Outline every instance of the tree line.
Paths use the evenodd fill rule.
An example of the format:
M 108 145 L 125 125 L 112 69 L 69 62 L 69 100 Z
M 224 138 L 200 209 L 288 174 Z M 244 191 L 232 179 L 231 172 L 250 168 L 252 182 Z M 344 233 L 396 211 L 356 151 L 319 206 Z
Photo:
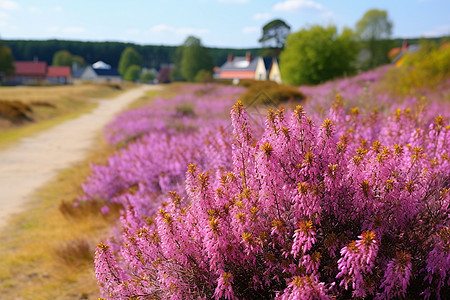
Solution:
M 52 64 L 54 54 L 59 51 L 66 50 L 72 54 L 84 58 L 86 63 L 91 64 L 100 60 L 105 61 L 113 67 L 118 68 L 120 57 L 123 51 L 128 47 L 135 49 L 142 56 L 142 65 L 147 68 L 154 68 L 159 70 L 162 64 L 168 64 L 174 61 L 176 51 L 179 46 L 149 45 L 141 45 L 132 43 L 114 42 L 104 42 L 57 40 L 54 39 L 50 40 L 2 40 L 3 44 L 9 47 L 14 56 L 15 60 L 21 61 L 37 59 Z M 219 65 L 226 61 L 228 53 L 236 55 L 243 55 L 248 51 L 257 52 L 259 48 L 245 49 L 221 48 L 213 48 L 207 47 L 208 50 L 211 55 L 215 65 Z

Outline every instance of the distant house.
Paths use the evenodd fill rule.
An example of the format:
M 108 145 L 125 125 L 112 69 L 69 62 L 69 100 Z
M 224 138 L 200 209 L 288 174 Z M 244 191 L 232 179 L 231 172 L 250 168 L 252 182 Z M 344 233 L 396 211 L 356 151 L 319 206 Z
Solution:
M 47 62 L 31 61 L 17 61 L 13 63 L 15 68 L 14 74 L 10 75 L 11 76 L 6 76 L 4 84 L 7 85 L 16 85 L 36 83 L 44 81 L 46 76 L 47 68 Z
M 401 52 L 393 59 L 392 64 L 393 64 L 398 67 L 402 66 L 404 61 L 404 57 L 406 53 L 414 53 L 418 51 L 420 47 L 419 45 L 408 45 L 410 44 L 406 41 L 404 41 L 401 50 Z
M 243 79 L 266 80 L 272 80 L 281 83 L 281 76 L 278 63 L 275 58 L 267 58 L 259 57 L 253 58 L 249 51 L 246 56 L 238 57 L 240 56 L 234 57 L 229 54 L 227 61 L 219 68 L 215 74 L 215 78 L 220 79 Z
M 92 66 L 88 66 L 74 70 L 73 77 L 77 80 L 85 81 L 102 82 L 109 82 L 120 83 L 122 82 L 122 78 L 117 69 L 113 68 L 109 65 L 101 61 L 100 61 L 93 64 Z
M 71 68 L 67 66 L 49 66 L 47 69 L 46 77 L 46 81 L 56 84 L 70 84 L 71 82 Z
M 5 85 L 13 85 L 34 84 L 38 84 L 43 82 L 47 82 L 55 84 L 71 84 L 71 71 L 70 67 L 66 66 L 47 66 L 47 62 L 35 61 L 15 61 L 14 64 L 15 69 L 14 73 L 6 77 L 2 83 Z
M 98 77 L 98 80 L 96 81 L 105 82 L 111 82 L 118 83 L 122 82 L 122 78 L 117 69 L 110 68 L 112 69 L 94 69 L 94 70 Z

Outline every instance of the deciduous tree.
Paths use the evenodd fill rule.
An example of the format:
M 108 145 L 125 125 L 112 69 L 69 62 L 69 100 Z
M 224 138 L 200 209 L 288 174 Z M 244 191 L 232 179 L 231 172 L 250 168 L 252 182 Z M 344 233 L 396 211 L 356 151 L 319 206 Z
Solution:
M 128 81 L 135 82 L 140 78 L 141 68 L 140 66 L 136 65 L 132 65 L 128 67 L 124 75 L 124 80 Z
M 308 29 L 301 30 L 288 36 L 285 48 L 281 54 L 280 59 L 280 66 L 284 82 L 297 85 L 304 84 L 316 84 L 335 77 L 350 73 L 354 70 L 353 64 L 357 54 L 357 49 L 354 35 L 350 29 L 345 29 L 339 36 L 336 26 L 323 27 L 319 26 L 313 26 Z
M 286 39 L 290 32 L 291 27 L 284 21 L 279 19 L 275 19 L 266 24 L 262 29 L 262 36 L 258 41 L 264 45 L 262 46 L 268 47 L 283 48 Z
M 142 58 L 141 56 L 135 49 L 131 47 L 126 47 L 122 53 L 119 61 L 118 70 L 121 75 L 124 76 L 130 66 L 135 65 L 139 67 L 142 67 Z
M 141 76 L 141 82 L 146 83 L 152 83 L 156 76 L 153 72 L 149 70 L 150 71 L 145 71 Z
M 187 38 L 184 44 L 184 48 L 181 63 L 181 74 L 186 80 L 190 81 L 194 81 L 196 76 L 199 71 L 203 70 L 211 73 L 214 65 L 213 60 L 209 52 L 206 48 L 202 46 L 200 40 L 197 38 L 191 36 Z
M 378 65 L 388 62 L 388 54 L 391 44 L 389 40 L 392 30 L 392 22 L 389 20 L 387 11 L 383 10 L 371 9 L 365 13 L 361 19 L 356 23 L 356 32 L 358 36 L 365 45 L 370 54 L 368 61 L 366 63 L 368 68 L 372 68 Z
M 11 50 L 8 46 L 0 44 L 0 79 L 1 81 L 1 77 L 7 74 L 14 72 L 14 66 L 13 61 L 14 63 L 14 58 Z
M 73 55 L 68 51 L 66 50 L 60 50 L 55 53 L 53 57 L 52 64 L 54 66 L 68 66 L 72 67 L 73 63 L 75 63 L 81 66 L 85 65 L 85 61 L 84 60 L 81 56 Z
M 285 41 L 290 32 L 290 26 L 284 21 L 279 19 L 275 19 L 266 24 L 262 29 L 262 36 L 259 41 L 265 49 L 262 52 L 262 56 L 273 57 L 279 57 L 280 53 L 284 47 Z

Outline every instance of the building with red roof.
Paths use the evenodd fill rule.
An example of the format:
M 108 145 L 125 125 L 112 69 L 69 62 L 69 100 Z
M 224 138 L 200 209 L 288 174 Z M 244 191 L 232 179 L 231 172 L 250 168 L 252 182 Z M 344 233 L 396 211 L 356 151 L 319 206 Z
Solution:
M 45 80 L 47 68 L 47 62 L 31 61 L 17 61 L 13 63 L 15 68 L 14 74 L 7 76 L 6 80 L 6 84 L 10 85 L 14 85 L 39 82 Z
M 59 84 L 67 84 L 71 82 L 71 68 L 67 66 L 50 66 L 47 68 L 46 79 L 46 80 L 52 83 Z
M 15 70 L 13 74 L 6 77 L 3 84 L 8 85 L 13 85 L 32 84 L 41 83 L 45 81 L 55 84 L 67 84 L 71 83 L 71 68 L 67 66 L 47 66 L 47 62 L 35 61 L 15 61 L 14 64 Z
M 214 77 L 218 79 L 229 79 L 238 80 L 242 79 L 265 80 L 270 80 L 281 84 L 281 76 L 278 63 L 275 58 L 267 58 L 259 57 L 253 58 L 251 52 L 247 52 L 246 56 L 236 57 L 229 55 L 227 61 L 219 69 L 215 70 Z

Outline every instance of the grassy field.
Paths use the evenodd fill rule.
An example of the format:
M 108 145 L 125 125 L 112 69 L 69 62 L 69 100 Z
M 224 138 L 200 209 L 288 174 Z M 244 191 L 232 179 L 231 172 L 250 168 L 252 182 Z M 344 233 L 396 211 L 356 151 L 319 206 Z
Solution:
M 29 136 L 35 133 L 53 126 L 68 119 L 76 117 L 95 108 L 97 104 L 89 99 L 114 97 L 127 88 L 119 89 L 115 86 L 103 84 L 82 84 L 84 85 L 62 86 L 38 87 L 21 86 L 17 87 L 0 87 L 0 149 L 4 148 L 9 146 L 22 137 Z
M 98 299 L 98 289 L 93 269 L 93 261 L 94 251 L 99 241 L 104 240 L 107 236 L 113 222 L 117 220 L 119 213 L 119 206 L 107 218 L 99 212 L 103 204 L 99 202 L 89 202 L 81 208 L 81 212 L 73 209 L 72 203 L 81 193 L 81 184 L 86 178 L 90 172 L 89 163 L 103 163 L 114 149 L 105 143 L 104 139 L 99 136 L 97 146 L 85 160 L 61 172 L 57 178 L 40 189 L 34 194 L 25 212 L 15 215 L 12 220 L 0 233 L 0 299 Z M 168 96 L 176 94 L 177 86 L 168 86 L 160 91 L 150 91 L 146 96 L 139 99 L 129 107 L 135 107 L 149 103 L 155 98 Z

